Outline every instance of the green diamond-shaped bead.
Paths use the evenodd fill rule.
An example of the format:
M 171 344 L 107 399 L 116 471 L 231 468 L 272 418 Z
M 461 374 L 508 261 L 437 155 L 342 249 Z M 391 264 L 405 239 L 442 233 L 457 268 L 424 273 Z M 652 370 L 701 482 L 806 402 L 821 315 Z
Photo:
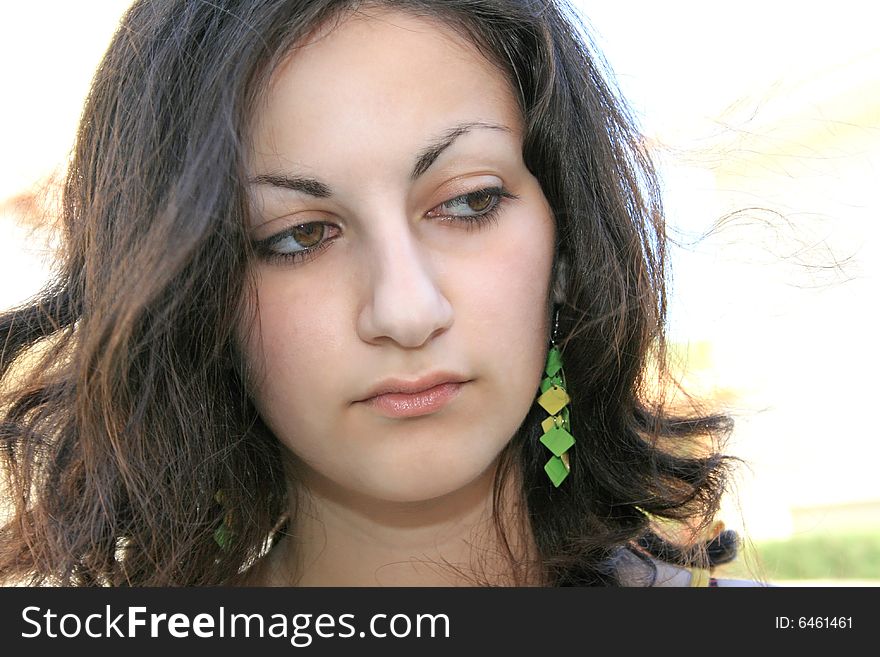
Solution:
M 224 521 L 215 531 L 213 535 L 214 541 L 218 544 L 221 549 L 226 550 L 232 542 L 233 537 L 233 533 Z
M 569 474 L 569 470 L 558 456 L 553 456 L 547 462 L 544 467 L 546 473 L 555 487 L 559 488 L 559 486 Z
M 560 428 L 554 428 L 541 436 L 540 441 L 556 456 L 560 456 L 576 443 L 572 435 L 564 429 Z
M 544 377 L 541 382 L 540 387 L 540 391 L 541 393 L 545 392 L 549 389 L 554 386 L 565 389 L 564 379 L 561 372 L 555 376 L 549 377 Z
M 551 415 L 555 415 L 565 406 L 570 402 L 570 398 L 564 389 L 556 386 L 552 386 L 537 399 L 537 403 Z
M 550 431 L 554 428 L 563 426 L 563 419 L 560 413 L 559 415 L 550 416 L 545 419 L 541 424 L 542 432 L 546 433 Z
M 546 375 L 551 377 L 555 375 L 563 366 L 561 354 L 558 347 L 554 346 L 549 350 L 545 370 Z

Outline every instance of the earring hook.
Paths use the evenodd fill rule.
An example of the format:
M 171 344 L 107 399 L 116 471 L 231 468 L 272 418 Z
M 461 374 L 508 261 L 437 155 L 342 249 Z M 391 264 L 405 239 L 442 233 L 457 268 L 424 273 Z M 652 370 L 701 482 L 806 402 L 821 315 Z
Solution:
M 552 344 L 556 345 L 558 340 L 559 334 L 559 318 L 561 306 L 556 304 L 554 314 L 553 329 L 551 335 L 551 340 Z

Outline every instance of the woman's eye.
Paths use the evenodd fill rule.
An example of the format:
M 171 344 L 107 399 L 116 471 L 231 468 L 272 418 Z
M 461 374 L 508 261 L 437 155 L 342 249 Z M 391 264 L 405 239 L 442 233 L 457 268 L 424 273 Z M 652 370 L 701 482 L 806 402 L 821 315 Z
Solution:
M 312 248 L 322 240 L 326 231 L 326 224 L 318 223 L 310 223 L 294 227 L 286 237 L 281 241 L 288 241 L 303 248 Z
M 464 220 L 477 220 L 491 215 L 500 205 L 502 198 L 517 198 L 500 187 L 492 187 L 468 193 L 449 200 L 437 206 L 429 211 L 426 216 L 431 217 L 442 217 Z
M 324 248 L 339 234 L 339 229 L 334 225 L 322 222 L 312 222 L 291 227 L 277 234 L 254 243 L 254 248 L 260 256 L 267 258 L 275 258 L 294 259 L 303 258 Z

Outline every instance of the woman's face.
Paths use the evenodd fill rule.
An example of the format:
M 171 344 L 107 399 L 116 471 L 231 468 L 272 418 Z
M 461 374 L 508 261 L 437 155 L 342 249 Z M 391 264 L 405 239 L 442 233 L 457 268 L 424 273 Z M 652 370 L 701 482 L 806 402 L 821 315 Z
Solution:
M 521 160 L 522 120 L 507 79 L 467 42 L 441 23 L 388 11 L 353 16 L 295 49 L 274 75 L 253 120 L 253 151 L 248 173 L 255 208 L 248 229 L 258 254 L 252 325 L 239 331 L 255 402 L 266 424 L 299 459 L 306 485 L 388 501 L 423 501 L 459 490 L 486 474 L 525 417 L 535 397 L 547 349 L 548 299 L 555 227 L 540 186 Z

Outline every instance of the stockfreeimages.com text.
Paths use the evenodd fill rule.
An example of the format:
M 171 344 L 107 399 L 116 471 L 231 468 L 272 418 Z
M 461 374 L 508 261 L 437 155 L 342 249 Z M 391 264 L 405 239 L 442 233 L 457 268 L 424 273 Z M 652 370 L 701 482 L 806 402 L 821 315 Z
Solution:
M 20 636 L 24 638 L 48 637 L 53 638 L 89 637 L 94 638 L 126 638 L 161 637 L 186 638 L 192 636 L 202 638 L 285 638 L 295 647 L 308 647 L 315 638 L 389 637 L 450 638 L 450 618 L 445 614 L 374 614 L 365 629 L 358 631 L 354 623 L 355 615 L 346 613 L 337 615 L 304 613 L 294 614 L 229 613 L 223 606 L 213 613 L 199 613 L 193 616 L 182 613 L 148 613 L 147 607 L 139 606 L 126 607 L 123 612 L 115 612 L 107 604 L 102 613 L 79 614 L 73 613 L 58 614 L 49 609 L 32 606 L 24 607 L 21 617 L 28 627 Z

